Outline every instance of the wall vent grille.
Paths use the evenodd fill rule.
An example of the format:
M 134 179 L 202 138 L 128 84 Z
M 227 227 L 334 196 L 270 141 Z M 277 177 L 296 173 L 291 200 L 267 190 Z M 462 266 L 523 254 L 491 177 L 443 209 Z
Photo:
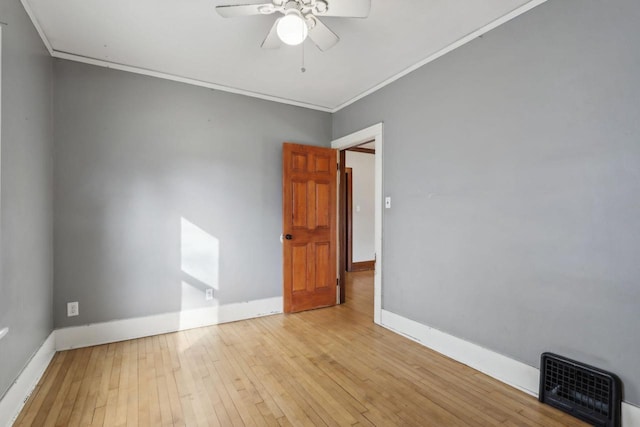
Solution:
M 539 400 L 596 426 L 611 427 L 621 427 L 621 382 L 616 375 L 582 363 L 551 353 L 543 353 L 541 357 L 541 368 Z

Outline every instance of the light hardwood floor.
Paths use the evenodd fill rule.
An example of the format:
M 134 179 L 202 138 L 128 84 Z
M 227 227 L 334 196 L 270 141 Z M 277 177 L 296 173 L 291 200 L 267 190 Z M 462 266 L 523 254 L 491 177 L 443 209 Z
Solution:
M 578 426 L 583 424 L 563 413 L 539 403 L 536 399 L 372 323 L 373 291 L 373 272 L 349 273 L 346 305 L 290 315 L 279 315 L 58 353 L 19 416 L 16 425 L 177 426 L 248 426 L 261 425 L 284 426 L 393 426 L 400 425 L 423 426 L 496 425 L 525 426 Z

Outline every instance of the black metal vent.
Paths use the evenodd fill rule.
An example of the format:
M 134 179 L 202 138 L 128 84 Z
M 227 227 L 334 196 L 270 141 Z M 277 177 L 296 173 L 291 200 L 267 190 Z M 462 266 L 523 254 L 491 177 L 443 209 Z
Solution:
M 541 368 L 539 400 L 544 403 L 551 405 L 595 426 L 612 427 L 621 427 L 621 382 L 615 374 L 551 353 L 543 353 L 541 357 Z

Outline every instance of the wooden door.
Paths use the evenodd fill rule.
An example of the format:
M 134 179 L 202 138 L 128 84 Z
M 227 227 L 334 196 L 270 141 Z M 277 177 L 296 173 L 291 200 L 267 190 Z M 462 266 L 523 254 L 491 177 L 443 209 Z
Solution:
M 337 281 L 336 273 L 337 255 L 337 232 L 336 228 L 337 204 L 336 190 L 337 180 L 337 150 L 289 143 L 283 143 L 283 252 L 284 312 L 288 313 L 335 305 Z

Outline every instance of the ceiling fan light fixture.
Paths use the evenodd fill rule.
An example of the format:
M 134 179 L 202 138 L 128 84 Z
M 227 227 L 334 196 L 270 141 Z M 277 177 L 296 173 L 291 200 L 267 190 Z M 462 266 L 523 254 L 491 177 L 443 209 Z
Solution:
M 296 11 L 294 10 L 289 12 L 279 20 L 276 28 L 277 34 L 281 41 L 292 46 L 301 44 L 306 38 L 308 34 L 308 30 L 307 25 L 303 17 Z

